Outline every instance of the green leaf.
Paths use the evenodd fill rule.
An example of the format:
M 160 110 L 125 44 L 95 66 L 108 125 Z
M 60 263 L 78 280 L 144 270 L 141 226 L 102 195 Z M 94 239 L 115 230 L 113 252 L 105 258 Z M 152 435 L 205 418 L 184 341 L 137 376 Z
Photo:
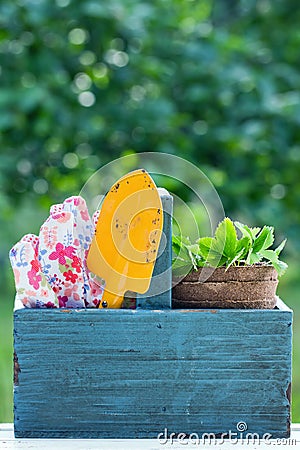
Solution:
M 282 276 L 286 271 L 288 267 L 288 264 L 280 260 L 278 260 L 277 267 L 274 268 L 277 270 L 279 276 Z
M 172 270 L 174 274 L 178 276 L 187 274 L 191 270 L 192 266 L 192 265 L 191 261 L 188 261 L 182 258 L 178 257 L 172 260 Z
M 252 252 L 249 259 L 249 263 L 250 265 L 255 264 L 261 261 L 262 259 L 262 255 L 260 254 L 254 253 Z
M 221 267 L 226 266 L 228 260 L 227 258 L 223 256 L 220 259 L 219 255 L 217 256 L 212 255 L 210 265 L 214 267 Z
M 253 244 L 253 252 L 256 253 L 260 252 L 261 250 L 265 250 L 267 249 L 273 244 L 274 240 L 274 228 L 269 226 L 264 226 L 260 233 L 255 240 Z
M 218 252 L 223 255 L 230 259 L 234 257 L 236 253 L 236 249 L 237 239 L 236 230 L 233 223 L 229 218 L 225 218 L 218 226 L 215 233 L 215 243 L 213 243 L 214 251 Z
M 189 239 L 189 238 L 181 236 L 175 235 L 173 235 L 172 238 L 172 248 L 173 252 L 177 255 L 179 255 L 182 257 L 188 258 L 188 252 L 186 244 L 184 242 L 188 243 L 188 245 L 191 245 Z
M 263 250 L 260 252 L 264 259 L 265 259 L 273 263 L 278 261 L 278 257 L 275 252 L 276 251 L 270 250 Z
M 208 255 L 206 260 L 208 264 L 214 267 L 218 267 L 222 266 L 226 264 L 229 258 L 221 252 L 219 251 L 220 247 L 220 245 L 216 240 L 214 237 L 212 240 L 211 248 Z
M 172 249 L 176 254 L 180 254 L 179 253 L 182 247 L 181 244 L 181 240 L 179 236 L 173 235 L 172 238 Z
M 271 262 L 273 266 L 276 270 L 279 276 L 283 275 L 283 274 L 286 270 L 288 266 L 287 264 L 282 261 L 280 261 L 277 254 L 272 250 L 264 250 L 260 252 L 260 253 L 264 259 Z
M 191 245 L 191 243 L 189 237 L 187 237 L 180 235 L 173 235 L 172 238 L 172 245 L 178 248 L 181 248 L 187 245 Z
M 227 266 L 226 270 L 228 270 L 229 267 L 233 265 L 234 265 L 235 262 L 241 259 L 242 259 L 242 257 L 244 253 L 244 249 L 242 249 L 238 252 L 237 252 L 236 256 L 231 260 Z
M 193 244 L 186 247 L 188 251 L 189 258 L 192 263 L 194 270 L 197 270 L 198 266 L 198 261 L 201 262 L 201 257 L 198 252 L 199 252 L 199 247 L 197 244 Z
M 253 250 L 253 248 L 250 248 L 245 262 L 247 264 L 245 265 L 249 265 L 250 264 L 250 260 Z
M 198 244 L 191 244 L 190 240 L 188 237 L 172 235 L 172 249 L 174 254 L 177 255 L 177 259 L 173 257 L 173 261 L 172 265 L 173 269 L 177 271 L 183 267 L 188 267 L 190 271 L 191 266 L 196 270 L 201 266 L 203 266 L 205 261 L 201 257 L 199 246 Z
M 181 237 L 177 235 L 172 235 L 172 244 L 176 245 L 180 247 L 181 245 Z
M 210 251 L 213 239 L 212 237 L 203 237 L 198 240 L 199 244 L 199 248 L 201 256 L 205 259 L 208 257 L 209 251 Z
M 181 248 L 179 252 L 179 253 L 174 252 L 174 250 L 173 248 L 172 260 L 176 260 L 174 259 L 179 258 L 188 262 L 191 263 L 190 260 L 189 253 L 186 248 Z
M 276 265 L 277 266 L 274 266 L 276 270 L 277 271 L 279 276 L 282 276 L 286 271 L 288 267 L 288 264 L 280 260 L 279 259 Z
M 248 227 L 252 235 L 253 239 L 255 238 L 260 231 L 262 229 L 259 227 Z
M 185 236 L 181 236 L 181 244 L 183 245 L 187 245 L 185 246 L 190 245 L 191 245 L 191 241 L 190 241 L 189 237 Z
M 199 245 L 197 244 L 190 244 L 192 245 L 187 245 L 186 248 L 192 253 L 196 255 L 199 255 L 200 249 L 199 250 Z
M 258 227 L 251 228 L 246 225 L 241 223 L 242 222 L 235 221 L 234 223 L 236 227 L 240 230 L 243 236 L 248 237 L 252 240 L 255 239 L 255 238 L 257 234 L 261 229 Z
M 204 260 L 206 260 L 207 264 L 214 267 L 215 267 L 226 264 L 227 258 L 219 250 L 219 246 L 215 238 L 207 237 L 202 237 L 204 238 L 200 238 L 199 243 L 200 254 Z
M 274 250 L 277 256 L 279 256 L 279 255 L 283 249 L 286 243 L 287 239 L 284 239 L 275 250 Z
M 251 238 L 248 235 L 246 236 L 237 241 L 236 249 L 236 253 L 240 255 L 238 259 L 242 259 L 246 258 L 248 252 L 251 244 L 252 242 Z

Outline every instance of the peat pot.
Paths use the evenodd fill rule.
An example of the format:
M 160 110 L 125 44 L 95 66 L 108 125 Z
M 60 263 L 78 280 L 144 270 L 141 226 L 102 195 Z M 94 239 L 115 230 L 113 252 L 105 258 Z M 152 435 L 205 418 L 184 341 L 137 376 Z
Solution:
M 172 291 L 173 303 L 173 308 L 238 308 L 243 309 L 247 308 L 260 309 L 273 309 L 276 304 L 276 290 L 278 282 L 278 278 L 276 270 L 271 266 L 263 264 L 248 266 L 231 266 L 228 270 L 224 267 L 216 268 L 201 268 L 188 274 L 180 281 L 174 278 Z

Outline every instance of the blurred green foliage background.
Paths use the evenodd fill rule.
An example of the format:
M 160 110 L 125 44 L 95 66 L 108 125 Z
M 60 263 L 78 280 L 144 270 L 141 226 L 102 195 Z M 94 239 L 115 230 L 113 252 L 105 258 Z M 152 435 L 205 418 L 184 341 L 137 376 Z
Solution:
M 11 351 L 12 347 L 11 329 L 14 288 L 7 255 L 9 248 L 26 232 L 38 232 L 39 225 L 46 218 L 49 205 L 79 192 L 84 183 L 100 166 L 117 157 L 135 152 L 155 151 L 176 154 L 196 163 L 208 176 L 217 188 L 227 214 L 251 225 L 273 224 L 278 238 L 289 237 L 284 256 L 290 263 L 289 273 L 282 279 L 279 294 L 295 311 L 293 421 L 300 421 L 300 308 L 297 301 L 300 285 L 298 266 L 300 210 L 300 81 L 299 58 L 300 36 L 300 9 L 297 0 L 200 0 L 111 0 L 104 2 L 85 0 L 78 2 L 74 0 L 1 0 L 0 7 L 0 230 L 1 234 L 0 269 L 1 292 L 0 315 L 0 421 L 12 421 Z

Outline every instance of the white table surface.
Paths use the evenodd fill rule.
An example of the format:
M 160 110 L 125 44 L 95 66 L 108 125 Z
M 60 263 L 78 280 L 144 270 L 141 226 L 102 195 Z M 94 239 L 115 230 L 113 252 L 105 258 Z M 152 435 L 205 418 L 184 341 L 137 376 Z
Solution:
M 300 449 L 300 424 L 296 424 L 292 425 L 292 431 L 290 439 L 269 440 L 266 444 L 262 441 L 258 443 L 237 442 L 235 441 L 231 442 L 224 440 L 223 443 L 219 441 L 205 444 L 201 441 L 197 443 L 193 442 L 177 442 L 175 441 L 164 444 L 152 439 L 145 440 L 103 439 L 90 439 L 86 440 L 80 439 L 14 439 L 13 424 L 0 424 L 0 450 L 13 449 L 24 449 L 39 450 L 43 449 L 48 450 L 52 449 L 57 450 L 105 450 L 107 449 L 112 450 L 127 449 L 134 450 L 138 449 L 147 450 L 179 449 L 194 448 L 223 450 L 234 449 L 239 450 L 242 448 L 249 449 L 264 450 L 277 447 L 284 449 Z

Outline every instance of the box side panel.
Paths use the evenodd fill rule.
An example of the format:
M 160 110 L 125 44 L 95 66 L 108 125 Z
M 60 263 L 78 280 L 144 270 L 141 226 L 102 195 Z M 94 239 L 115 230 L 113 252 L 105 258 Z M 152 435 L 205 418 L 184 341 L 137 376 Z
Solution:
M 100 311 L 79 312 L 73 310 L 45 312 L 24 310 L 15 312 L 15 347 L 19 368 L 17 384 L 15 388 L 15 433 L 17 437 L 47 437 L 156 438 L 159 433 L 199 433 L 220 433 L 236 432 L 238 422 L 246 422 L 249 431 L 260 434 L 269 433 L 276 437 L 289 436 L 289 389 L 291 378 L 291 312 L 277 311 L 275 315 L 260 311 L 249 314 L 212 311 L 183 312 L 125 311 L 99 313 Z

